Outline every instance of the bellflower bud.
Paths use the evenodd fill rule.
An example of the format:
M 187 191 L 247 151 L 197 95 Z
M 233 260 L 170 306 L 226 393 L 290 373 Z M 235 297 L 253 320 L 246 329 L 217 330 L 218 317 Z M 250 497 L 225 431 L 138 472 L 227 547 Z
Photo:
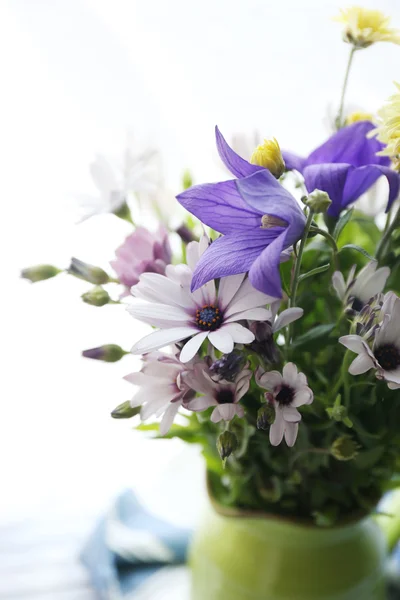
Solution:
M 355 458 L 358 453 L 358 445 L 350 436 L 344 435 L 335 440 L 331 446 L 330 451 L 331 455 L 338 460 L 343 461 L 347 461 Z
M 238 447 L 238 441 L 236 435 L 231 432 L 227 430 L 220 434 L 217 441 L 217 449 L 219 453 L 222 460 L 224 460 L 230 456 Z
M 42 264 L 43 265 L 38 265 L 27 268 L 21 271 L 21 277 L 30 281 L 33 283 L 51 278 L 57 275 L 61 270 L 52 265 Z
M 132 408 L 129 400 L 117 406 L 111 413 L 111 416 L 116 419 L 126 419 L 131 418 L 136 415 L 140 413 L 141 407 L 136 407 Z
M 216 360 L 210 367 L 210 371 L 219 379 L 223 379 L 227 381 L 233 382 L 235 378 L 242 369 L 244 365 L 245 361 L 245 357 L 241 354 L 237 352 L 231 352 L 231 353 L 223 355 L 220 359 Z
M 78 259 L 73 257 L 71 261 L 70 267 L 68 269 L 68 273 L 72 275 L 95 285 L 99 285 L 107 283 L 110 281 L 109 275 L 102 269 L 100 268 L 84 262 Z
M 267 169 L 278 179 L 285 172 L 285 163 L 277 140 L 274 137 L 271 141 L 265 139 L 262 145 L 257 146 L 252 155 L 250 161 L 253 164 L 258 165 Z
M 309 194 L 305 202 L 306 205 L 314 211 L 314 213 L 325 213 L 328 209 L 332 202 L 327 193 L 316 188 L 312 193 Z
M 255 340 L 250 345 L 251 350 L 260 355 L 266 363 L 275 363 L 279 361 L 279 353 L 273 337 L 273 332 L 271 323 L 268 321 L 254 321 L 250 326 L 250 330 L 255 336 Z
M 82 356 L 88 358 L 96 360 L 101 360 L 107 362 L 116 362 L 120 360 L 123 356 L 130 353 L 125 351 L 119 346 L 115 344 L 105 344 L 105 345 L 98 347 L 93 348 L 82 351 Z
M 86 303 L 94 306 L 101 307 L 109 303 L 111 299 L 107 291 L 100 286 L 96 286 L 81 296 L 82 300 Z

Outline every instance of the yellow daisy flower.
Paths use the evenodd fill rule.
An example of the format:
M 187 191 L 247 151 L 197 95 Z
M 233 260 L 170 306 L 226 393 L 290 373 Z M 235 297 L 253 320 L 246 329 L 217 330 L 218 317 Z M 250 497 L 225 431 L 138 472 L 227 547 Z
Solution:
M 378 140 L 386 144 L 386 148 L 378 154 L 390 156 L 394 163 L 396 169 L 400 170 L 400 83 L 395 83 L 398 91 L 389 98 L 387 102 L 378 112 L 378 127 L 370 132 L 373 135 L 377 135 Z
M 398 30 L 389 28 L 390 18 L 385 16 L 381 11 L 367 9 L 357 6 L 346 9 L 342 9 L 340 15 L 333 20 L 344 23 L 345 27 L 343 34 L 344 41 L 352 44 L 357 48 L 365 48 L 376 42 L 385 41 L 400 44 L 400 31 Z

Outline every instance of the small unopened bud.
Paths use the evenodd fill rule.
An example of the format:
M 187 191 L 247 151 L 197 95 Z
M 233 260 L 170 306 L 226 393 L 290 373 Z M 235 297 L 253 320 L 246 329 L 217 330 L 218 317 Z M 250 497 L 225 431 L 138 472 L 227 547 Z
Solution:
M 187 168 L 183 173 L 182 178 L 182 185 L 184 189 L 185 190 L 193 186 L 193 179 L 191 173 Z
M 193 233 L 186 225 L 182 224 L 181 226 L 176 229 L 176 233 L 180 236 L 181 240 L 186 244 L 196 240 L 196 238 Z
M 326 409 L 327 412 L 330 418 L 338 422 L 343 422 L 347 427 L 352 427 L 352 422 L 348 416 L 348 409 L 344 406 L 338 405 L 334 405 L 334 406 Z
M 250 160 L 251 163 L 268 169 L 278 180 L 285 171 L 285 163 L 281 153 L 280 147 L 276 139 L 274 138 L 270 140 L 265 139 L 263 144 L 258 146 L 253 153 Z
M 217 449 L 222 460 L 224 460 L 230 456 L 238 447 L 238 441 L 236 435 L 231 432 L 227 430 L 220 434 L 217 441 Z
M 86 303 L 94 306 L 101 307 L 109 303 L 111 299 L 107 291 L 100 286 L 96 286 L 81 296 L 82 300 Z
M 130 401 L 126 401 L 118 406 L 111 412 L 111 416 L 116 419 L 126 419 L 131 418 L 136 415 L 140 413 L 141 407 L 131 407 Z
M 332 202 L 327 193 L 316 188 L 311 194 L 309 194 L 305 202 L 306 205 L 310 208 L 316 213 L 325 213 L 328 209 L 332 203 Z
M 73 257 L 71 261 L 70 267 L 68 269 L 68 273 L 72 275 L 95 285 L 99 285 L 107 283 L 110 281 L 109 275 L 101 268 L 92 265 L 84 262 L 78 259 Z
M 331 446 L 330 451 L 331 455 L 338 460 L 343 461 L 347 461 L 357 457 L 359 445 L 349 436 L 345 435 L 336 439 Z
M 51 265 L 44 264 L 42 265 L 38 265 L 27 268 L 21 271 L 21 277 L 30 281 L 33 283 L 49 279 L 57 275 L 61 270 Z
M 101 360 L 107 362 L 115 362 L 119 361 L 122 357 L 128 353 L 119 346 L 115 344 L 105 344 L 105 345 L 98 347 L 93 348 L 82 351 L 82 356 L 88 358 L 96 360 Z
M 275 412 L 274 408 L 271 404 L 267 403 L 261 406 L 257 413 L 257 420 L 256 424 L 258 429 L 262 429 L 264 430 L 268 429 L 270 425 L 274 422 L 275 418 Z
M 370 113 L 358 111 L 359 112 L 354 112 L 346 116 L 345 122 L 346 126 L 360 121 L 373 121 L 374 117 L 372 113 Z
M 275 363 L 279 361 L 279 353 L 273 337 L 273 332 L 271 323 L 268 321 L 254 321 L 250 326 L 251 332 L 255 335 L 255 339 L 250 346 L 251 350 L 261 356 L 266 363 Z
M 219 379 L 223 379 L 232 382 L 243 368 L 245 361 L 245 357 L 241 354 L 237 352 L 233 352 L 224 355 L 210 366 L 210 371 Z
M 130 223 L 134 223 L 133 222 L 131 214 L 129 207 L 126 202 L 124 202 L 116 208 L 113 212 L 114 215 Z

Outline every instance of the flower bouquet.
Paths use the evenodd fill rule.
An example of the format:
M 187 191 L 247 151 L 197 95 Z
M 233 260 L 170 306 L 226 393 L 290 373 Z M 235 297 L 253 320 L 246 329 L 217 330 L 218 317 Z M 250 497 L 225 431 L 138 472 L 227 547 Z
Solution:
M 116 276 L 74 258 L 67 272 L 96 285 L 82 297 L 92 305 L 125 304 L 130 316 L 156 329 L 135 343 L 130 352 L 143 358 L 142 370 L 125 376 L 136 387 L 132 400 L 117 407 L 111 415 L 116 418 L 140 418 L 139 430 L 154 432 L 155 437 L 174 438 L 201 445 L 206 464 L 208 488 L 214 508 L 211 520 L 193 547 L 194 598 L 382 598 L 382 545 L 375 526 L 368 518 L 385 492 L 400 485 L 400 296 L 400 88 L 377 114 L 345 114 L 345 92 L 354 55 L 378 41 L 400 42 L 400 37 L 380 12 L 353 8 L 343 11 L 344 39 L 350 46 L 350 56 L 332 135 L 305 158 L 281 149 L 276 139 L 263 141 L 248 158 L 235 152 L 216 127 L 216 144 L 221 161 L 234 177 L 226 181 L 193 185 L 186 174 L 184 188 L 176 199 L 190 213 L 181 227 L 171 232 L 164 223 L 155 233 L 136 226 L 111 261 Z M 123 187 L 108 185 L 109 211 L 132 222 L 125 180 Z M 385 180 L 385 217 L 361 210 L 378 180 Z M 88 358 L 116 361 L 129 353 L 111 344 L 83 352 Z M 296 586 L 282 574 L 278 585 L 272 576 L 289 557 L 298 562 Z M 46 264 L 23 271 L 32 282 L 52 276 L 61 271 Z M 124 290 L 112 301 L 110 289 L 118 283 Z M 182 249 L 173 255 L 170 243 L 179 237 Z M 259 572 L 260 559 L 266 565 L 263 577 Z

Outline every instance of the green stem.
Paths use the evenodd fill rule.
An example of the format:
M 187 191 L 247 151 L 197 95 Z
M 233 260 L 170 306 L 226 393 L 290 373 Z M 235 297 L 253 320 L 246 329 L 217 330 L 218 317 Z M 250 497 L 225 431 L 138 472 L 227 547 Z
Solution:
M 336 118 L 336 126 L 339 130 L 344 124 L 342 121 L 342 119 L 344 104 L 345 95 L 347 88 L 349 76 L 354 54 L 356 50 L 356 46 L 352 46 L 350 52 L 344 79 L 342 89 L 338 114 Z
M 383 258 L 386 248 L 386 247 L 390 240 L 390 238 L 393 232 L 400 223 L 400 205 L 390 225 L 386 227 L 383 235 L 378 245 L 375 256 L 378 262 Z
M 334 262 L 335 270 L 339 270 L 338 255 L 338 248 L 335 240 L 330 234 L 330 233 L 324 230 L 317 227 L 311 227 L 311 231 L 312 233 L 316 233 L 325 237 L 328 242 L 331 246 L 333 250 L 333 258 Z

